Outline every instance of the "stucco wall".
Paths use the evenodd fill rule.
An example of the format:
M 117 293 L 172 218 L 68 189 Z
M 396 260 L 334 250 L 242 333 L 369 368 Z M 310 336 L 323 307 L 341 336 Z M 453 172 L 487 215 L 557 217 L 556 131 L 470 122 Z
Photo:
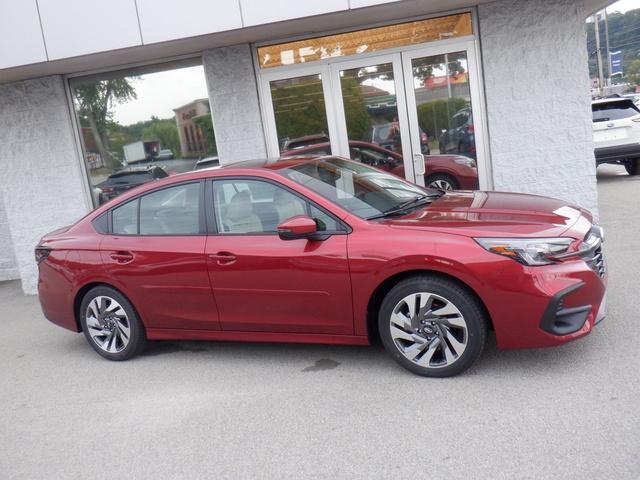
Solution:
M 18 273 L 9 226 L 2 198 L 0 194 L 0 281 L 12 280 L 18 278 Z M 2 188 L 2 184 L 0 184 L 0 189 Z
M 243 44 L 204 51 L 203 60 L 219 158 L 221 164 L 266 157 L 266 147 L 257 90 L 257 83 L 249 44 Z
M 530 192 L 565 199 L 597 212 L 597 199 L 586 43 L 585 12 L 580 1 L 570 0 L 502 0 L 478 7 L 494 185 L 495 190 Z
M 51 76 L 3 85 L 0 89 L 0 171 L 2 175 L 0 192 L 3 200 L 18 271 L 25 293 L 37 293 L 37 268 L 34 261 L 33 249 L 42 235 L 52 230 L 74 222 L 87 212 L 89 207 L 83 188 L 85 181 L 81 174 L 70 115 L 64 89 L 63 79 L 59 76 Z

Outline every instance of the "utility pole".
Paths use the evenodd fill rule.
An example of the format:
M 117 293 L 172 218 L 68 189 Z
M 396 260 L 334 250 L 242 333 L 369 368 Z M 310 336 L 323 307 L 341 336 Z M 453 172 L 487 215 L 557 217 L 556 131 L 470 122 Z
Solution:
M 609 34 L 608 19 L 606 6 L 604 10 L 605 30 L 605 42 L 607 54 L 608 76 L 608 83 L 607 81 L 608 86 L 611 86 L 611 75 L 612 67 L 611 58 L 611 54 L 609 42 Z
M 598 12 L 596 12 L 595 17 L 594 26 L 595 24 L 595 32 L 596 48 L 597 60 L 599 79 L 599 95 L 603 96 L 604 77 L 600 41 L 599 23 L 599 19 Z

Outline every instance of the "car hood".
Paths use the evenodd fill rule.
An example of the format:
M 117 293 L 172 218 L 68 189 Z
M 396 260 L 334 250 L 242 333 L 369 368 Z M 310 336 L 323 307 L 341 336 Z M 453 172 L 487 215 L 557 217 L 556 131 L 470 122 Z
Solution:
M 530 237 L 534 236 L 549 237 L 561 235 L 572 227 L 582 218 L 582 223 L 591 223 L 591 215 L 587 211 L 561 200 L 533 195 L 501 192 L 469 191 L 447 193 L 427 206 L 413 211 L 408 215 L 386 219 L 384 223 L 394 228 L 403 228 L 437 230 L 459 235 L 497 237 Z

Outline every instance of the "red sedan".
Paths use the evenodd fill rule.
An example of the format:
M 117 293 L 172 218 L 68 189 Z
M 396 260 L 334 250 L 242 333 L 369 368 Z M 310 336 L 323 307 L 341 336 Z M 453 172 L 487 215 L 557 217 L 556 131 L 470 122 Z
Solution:
M 478 177 L 475 159 L 460 155 L 425 155 L 425 173 L 424 178 L 426 186 L 444 190 L 474 190 L 478 188 Z M 400 177 L 405 178 L 403 158 L 400 154 L 371 143 L 359 141 L 349 141 L 350 155 L 352 160 L 379 168 Z M 283 157 L 306 155 L 328 155 L 332 152 L 329 142 L 324 142 L 289 150 L 282 153 Z
M 83 332 L 92 347 L 106 359 L 125 360 L 142 351 L 146 340 L 180 339 L 318 343 L 364 345 L 379 339 L 394 359 L 414 373 L 429 376 L 450 376 L 464 371 L 481 355 L 489 329 L 495 331 L 499 348 L 523 348 L 559 345 L 586 335 L 603 316 L 606 278 L 602 248 L 603 234 L 587 211 L 552 198 L 497 192 L 446 192 L 419 187 L 367 165 L 333 157 L 246 163 L 177 175 L 138 187 L 96 209 L 74 225 L 46 235 L 36 248 L 41 306 L 47 319 L 74 332 Z

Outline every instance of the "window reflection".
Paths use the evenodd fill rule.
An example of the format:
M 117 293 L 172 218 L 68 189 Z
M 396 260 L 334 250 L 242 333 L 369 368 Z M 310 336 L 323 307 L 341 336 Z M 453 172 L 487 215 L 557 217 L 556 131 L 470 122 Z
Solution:
M 217 151 L 203 67 L 196 62 L 190 60 L 166 67 L 147 67 L 124 72 L 112 72 L 95 76 L 72 79 L 70 83 L 94 204 L 99 205 L 141 184 L 181 172 L 192 170 L 198 160 L 216 155 Z
M 473 34 L 471 16 L 470 12 L 447 16 L 338 34 L 261 47 L 258 48 L 258 55 L 261 68 L 267 68 L 302 63 L 335 57 L 344 56 L 430 42 Z
M 329 142 L 327 119 L 321 75 L 311 75 L 281 80 L 271 81 L 270 86 L 280 151 L 289 153 L 293 150 L 300 149 L 316 144 L 323 144 Z

